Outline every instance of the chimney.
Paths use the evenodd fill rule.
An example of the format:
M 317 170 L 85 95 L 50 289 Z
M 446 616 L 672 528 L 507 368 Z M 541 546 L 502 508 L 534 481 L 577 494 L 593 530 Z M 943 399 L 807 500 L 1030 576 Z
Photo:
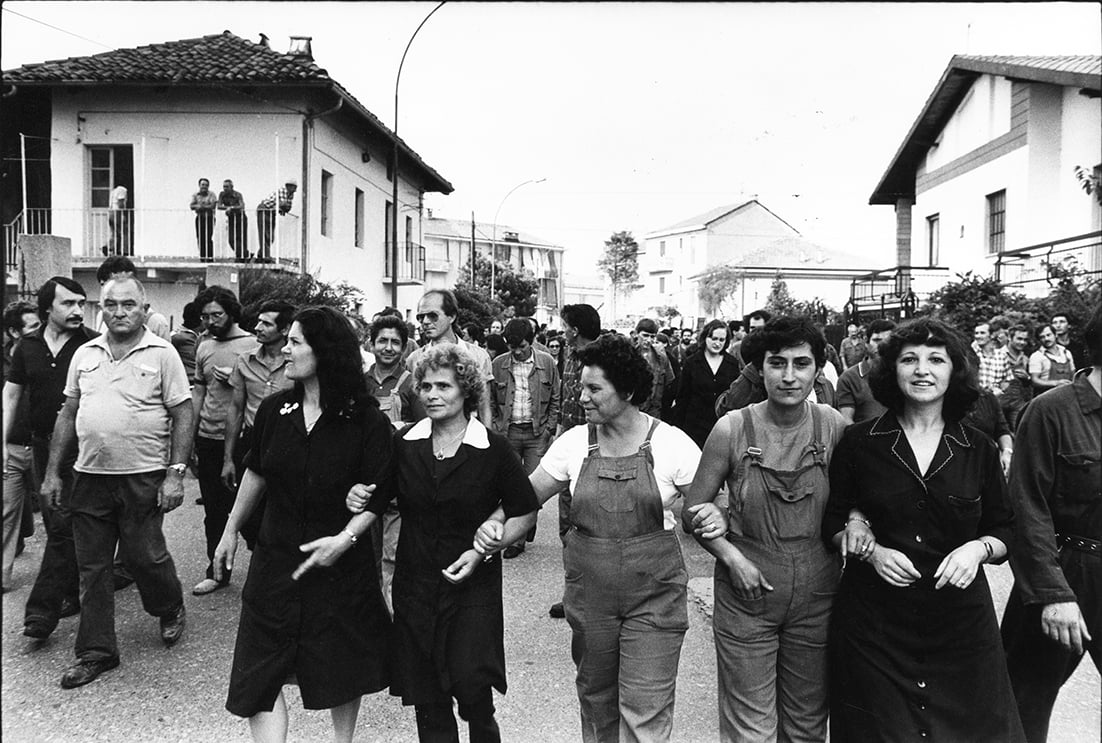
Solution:
M 311 44 L 312 36 L 290 36 L 290 45 L 287 54 L 296 58 L 312 62 L 313 60 Z
M 270 48 L 269 37 L 263 33 L 259 33 L 259 45 L 260 45 L 266 48 Z

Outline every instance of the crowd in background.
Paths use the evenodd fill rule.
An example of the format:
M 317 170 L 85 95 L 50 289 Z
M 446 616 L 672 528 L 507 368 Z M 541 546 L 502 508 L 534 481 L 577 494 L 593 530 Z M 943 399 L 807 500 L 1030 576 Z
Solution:
M 162 532 L 163 515 L 181 504 L 186 472 L 199 479 L 207 558 L 190 593 L 199 598 L 231 585 L 239 534 L 253 554 L 245 584 L 226 709 L 249 720 L 255 740 L 284 740 L 289 724 L 282 686 L 296 682 L 306 708 L 331 709 L 336 740 L 351 740 L 362 695 L 388 689 L 414 708 L 421 741 L 458 741 L 453 701 L 473 741 L 499 741 L 492 691 L 506 692 L 501 560 L 518 558 L 536 537 L 536 510 L 557 495 L 565 574 L 563 597 L 549 613 L 570 623 L 583 741 L 668 740 L 673 732 L 674 684 L 687 621 L 685 567 L 673 530 L 679 524 L 716 558 L 714 632 L 718 663 L 719 733 L 721 740 L 825 740 L 860 741 L 912 736 L 955 740 L 1044 741 L 1055 695 L 1086 651 L 1098 666 L 1102 591 L 1102 309 L 1081 329 L 1059 312 L 1035 328 L 995 319 L 960 329 L 932 319 L 850 322 L 836 348 L 812 320 L 755 311 L 740 320 L 715 319 L 695 328 L 664 327 L 645 317 L 626 335 L 607 329 L 591 305 L 563 306 L 554 329 L 524 316 L 460 325 L 455 295 L 442 289 L 424 293 L 413 319 L 388 306 L 367 320 L 272 298 L 247 309 L 226 287 L 206 287 L 187 305 L 175 333 L 151 306 L 128 258 L 113 255 L 100 269 L 102 318 L 84 317 L 85 289 L 65 276 L 45 282 L 35 304 L 15 302 L 5 310 L 3 580 L 8 592 L 14 563 L 40 509 L 48 541 L 26 609 L 23 634 L 42 643 L 65 617 L 80 614 L 75 663 L 60 679 L 64 689 L 79 686 L 120 665 L 112 593 L 136 581 L 145 611 L 158 619 L 163 643 L 174 646 L 187 627 L 182 585 Z M 1000 629 L 981 565 L 1010 559 L 1017 582 Z M 197 239 L 209 252 L 210 228 L 197 211 Z

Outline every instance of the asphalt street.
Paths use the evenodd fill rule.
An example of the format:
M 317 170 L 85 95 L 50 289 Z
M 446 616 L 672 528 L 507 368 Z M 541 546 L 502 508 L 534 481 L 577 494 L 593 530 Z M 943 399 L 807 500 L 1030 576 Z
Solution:
M 189 622 L 184 638 L 173 648 L 164 648 L 159 638 L 157 620 L 143 613 L 135 587 L 116 593 L 116 622 L 122 665 L 86 687 L 68 691 L 59 688 L 60 675 L 72 663 L 77 617 L 64 619 L 47 643 L 36 648 L 22 634 L 23 609 L 41 557 L 44 540 L 41 524 L 15 565 L 14 590 L 3 596 L 2 670 L 2 733 L 5 743 L 73 742 L 214 743 L 250 740 L 247 722 L 226 712 L 224 706 L 248 553 L 242 545 L 232 587 L 204 597 L 191 596 L 190 588 L 202 578 L 205 565 L 201 506 L 196 505 L 197 483 L 188 476 L 185 504 L 166 517 L 166 537 L 185 591 Z M 548 618 L 547 607 L 561 596 L 562 584 L 561 550 L 557 535 L 557 510 L 552 502 L 541 514 L 537 539 L 521 557 L 507 562 L 505 574 L 505 614 L 509 694 L 495 698 L 505 741 L 576 741 L 580 738 L 569 630 L 565 621 Z M 679 670 L 674 740 L 688 743 L 717 740 L 715 663 L 710 620 L 711 558 L 690 539 L 681 538 L 690 570 L 692 607 Z M 1102 723 L 1099 675 L 1088 659 L 1062 691 L 1054 716 L 1050 739 L 1053 743 L 1098 741 Z M 355 740 L 405 743 L 416 739 L 413 711 L 385 692 L 364 697 Z M 291 741 L 323 741 L 332 739 L 328 713 L 303 710 L 295 687 L 287 687 Z M 987 568 L 1000 613 L 1011 583 L 1008 568 Z

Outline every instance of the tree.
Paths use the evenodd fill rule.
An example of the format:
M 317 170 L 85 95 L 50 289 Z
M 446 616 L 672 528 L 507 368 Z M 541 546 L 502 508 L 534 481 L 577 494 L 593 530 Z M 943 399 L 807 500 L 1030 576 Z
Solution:
M 797 301 L 791 294 L 783 277 L 778 273 L 772 283 L 770 292 L 766 299 L 764 308 L 773 315 L 792 315 L 796 314 Z
M 613 233 L 605 243 L 604 253 L 597 263 L 598 267 L 608 275 L 614 288 L 629 293 L 633 290 L 639 278 L 638 273 L 638 255 L 639 247 L 630 231 L 622 231 Z
M 698 294 L 707 315 L 717 317 L 726 313 L 722 312 L 724 303 L 732 297 L 743 282 L 744 274 L 742 270 L 728 265 L 716 265 L 708 268 L 701 276 L 698 282 Z
M 672 325 L 673 318 L 681 316 L 680 310 L 675 306 L 671 305 L 656 305 L 650 309 L 659 320 L 665 320 L 665 324 Z
M 491 283 L 491 265 L 488 257 L 476 252 L 474 293 L 481 296 L 481 303 L 496 304 L 497 309 L 493 316 L 508 315 L 529 317 L 534 314 L 538 296 L 539 284 L 529 270 L 523 269 L 518 270 L 508 262 L 496 261 L 494 265 L 493 281 Z M 456 290 L 462 287 L 470 293 L 471 286 L 469 265 L 464 265 L 459 272 Z M 481 311 L 473 305 L 469 308 L 473 314 L 478 315 Z M 492 283 L 494 291 L 490 292 Z
M 957 275 L 958 281 L 949 283 L 932 293 L 917 314 L 933 316 L 968 334 L 976 325 L 998 316 L 1011 316 L 1016 313 L 1027 316 L 1037 315 L 1036 302 L 1018 293 L 1007 291 L 1002 283 L 992 277 L 983 277 L 970 272 Z
M 460 284 L 455 287 L 454 291 L 459 309 L 457 317 L 457 328 L 473 321 L 483 328 L 487 328 L 493 320 L 501 317 L 504 309 L 500 302 L 491 299 L 487 293 L 483 294 L 473 290 L 467 285 Z
M 359 289 L 343 280 L 333 285 L 319 280 L 309 274 L 294 274 L 264 269 L 247 269 L 239 271 L 239 300 L 243 306 L 245 323 L 249 328 L 255 320 L 259 306 L 268 299 L 286 301 L 298 307 L 317 305 L 332 306 L 350 317 L 358 316 L 358 308 L 366 298 Z
M 1081 166 L 1075 166 L 1074 171 L 1076 177 L 1086 194 L 1090 195 L 1094 195 L 1097 202 L 1102 206 L 1102 177 L 1094 170 L 1089 170 Z

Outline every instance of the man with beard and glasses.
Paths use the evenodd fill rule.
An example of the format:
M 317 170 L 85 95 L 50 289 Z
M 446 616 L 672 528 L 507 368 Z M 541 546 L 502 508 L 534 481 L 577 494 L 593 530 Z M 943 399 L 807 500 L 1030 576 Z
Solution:
M 226 409 L 224 439 L 224 450 L 221 477 L 226 488 L 236 493 L 240 478 L 244 473 L 244 461 L 252 442 L 252 430 L 256 412 L 264 398 L 293 387 L 293 382 L 284 375 L 286 359 L 282 353 L 296 308 L 289 303 L 277 300 L 268 300 L 260 305 L 255 330 L 258 345 L 254 350 L 241 354 L 237 359 L 229 378 L 232 393 Z M 264 501 L 261 501 L 240 531 L 249 550 L 254 549 L 264 510 Z
M 80 284 L 67 277 L 55 276 L 45 282 L 37 294 L 38 313 L 44 324 L 15 347 L 3 394 L 3 431 L 6 444 L 11 441 L 12 416 L 23 393 L 27 394 L 31 446 L 36 482 L 43 482 L 58 411 L 65 402 L 64 390 L 69 367 L 78 348 L 99 335 L 83 325 L 86 293 Z M 60 482 L 60 496 L 56 503 L 46 498 L 40 498 L 46 543 L 39 571 L 25 608 L 24 634 L 35 641 L 43 641 L 52 633 L 61 618 L 74 615 L 80 610 L 79 581 L 72 522 L 71 499 L 74 483 L 75 452 L 70 452 L 56 466 Z
M 205 595 L 229 585 L 230 580 L 229 570 L 224 573 L 221 580 L 215 580 L 212 559 L 233 505 L 235 494 L 222 480 L 223 473 L 227 408 L 233 395 L 230 377 L 239 356 L 257 350 L 258 340 L 239 326 L 242 309 L 235 295 L 224 287 L 212 286 L 200 293 L 194 301 L 201 309 L 200 318 L 206 322 L 210 338 L 201 343 L 196 353 L 196 366 L 192 394 L 194 412 L 193 435 L 198 464 L 197 473 L 205 515 L 204 524 L 208 562 L 205 578 L 193 587 L 192 594 Z

